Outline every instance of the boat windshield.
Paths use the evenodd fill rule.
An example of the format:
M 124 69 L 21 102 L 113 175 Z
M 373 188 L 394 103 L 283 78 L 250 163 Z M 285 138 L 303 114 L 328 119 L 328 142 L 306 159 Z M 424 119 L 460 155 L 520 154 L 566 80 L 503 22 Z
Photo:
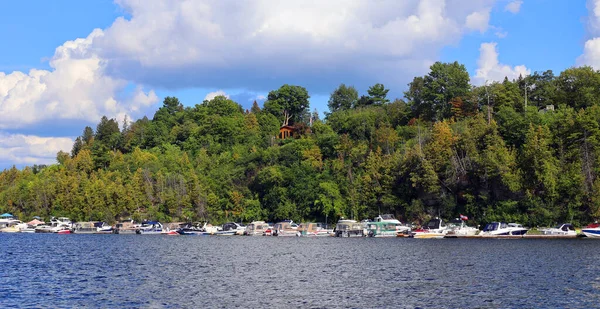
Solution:
M 490 231 L 494 231 L 498 229 L 499 228 L 499 224 L 498 222 L 495 222 L 487 224 L 483 230 L 485 232 Z

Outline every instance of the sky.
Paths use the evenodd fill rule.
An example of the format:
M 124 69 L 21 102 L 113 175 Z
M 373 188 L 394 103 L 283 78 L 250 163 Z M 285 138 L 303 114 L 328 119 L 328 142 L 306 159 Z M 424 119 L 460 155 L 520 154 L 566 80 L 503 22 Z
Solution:
M 329 95 L 339 84 L 354 85 L 362 95 L 374 83 L 382 83 L 390 89 L 389 98 L 401 98 L 413 77 L 427 74 L 429 66 L 436 61 L 450 62 L 457 61 L 466 66 L 474 86 L 551 69 L 557 74 L 568 67 L 588 65 L 600 70 L 600 0 L 486 0 L 474 1 L 452 0 L 285 0 L 261 0 L 247 1 L 225 0 L 62 0 L 56 1 L 23 0 L 0 2 L 0 163 L 0 169 L 37 164 L 54 164 L 57 151 L 70 151 L 74 139 L 81 134 L 86 125 L 95 128 L 101 117 L 136 120 L 144 116 L 152 117 L 166 96 L 177 96 L 185 106 L 192 106 L 217 95 L 226 95 L 248 109 L 256 99 L 261 105 L 268 93 L 284 84 L 305 86 L 310 94 L 311 111 L 326 112 Z

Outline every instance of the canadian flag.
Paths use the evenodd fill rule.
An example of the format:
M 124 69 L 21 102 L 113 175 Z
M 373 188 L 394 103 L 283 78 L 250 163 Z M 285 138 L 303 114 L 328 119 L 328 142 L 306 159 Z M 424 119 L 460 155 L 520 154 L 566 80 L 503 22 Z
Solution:
M 464 215 L 460 214 L 460 219 L 465 221 L 468 220 L 468 217 Z

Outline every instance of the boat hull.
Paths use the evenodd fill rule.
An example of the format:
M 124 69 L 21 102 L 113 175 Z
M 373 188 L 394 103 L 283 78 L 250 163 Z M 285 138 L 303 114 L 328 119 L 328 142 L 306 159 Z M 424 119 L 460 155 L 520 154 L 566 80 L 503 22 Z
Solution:
M 582 228 L 582 232 L 586 237 L 593 238 L 600 238 L 600 228 L 584 228 L 583 230 Z

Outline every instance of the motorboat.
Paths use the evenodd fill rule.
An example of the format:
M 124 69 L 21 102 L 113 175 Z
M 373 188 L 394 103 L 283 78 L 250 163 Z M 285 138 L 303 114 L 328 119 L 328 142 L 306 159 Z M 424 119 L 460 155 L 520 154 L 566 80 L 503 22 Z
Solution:
M 127 219 L 129 220 L 122 220 L 118 222 L 112 230 L 112 233 L 117 234 L 137 234 L 137 232 L 141 225 L 133 220 L 131 219 Z
M 110 225 L 104 222 L 95 222 L 94 226 L 96 227 L 96 233 L 99 234 L 109 234 L 113 232 L 113 227 Z
M 272 236 L 298 236 L 298 225 L 293 222 L 294 221 L 289 220 L 285 220 L 275 224 L 273 227 L 273 231 Z
M 544 235 L 551 235 L 570 236 L 577 236 L 577 233 L 573 225 L 568 223 L 564 223 L 551 228 L 541 229 L 540 230 L 543 234 Z
M 160 222 L 156 221 L 144 221 L 141 225 L 137 230 L 136 232 L 137 234 L 148 235 L 158 235 L 162 234 L 165 230 L 164 231 L 163 226 Z
M 44 222 L 39 220 L 40 219 L 33 219 L 32 221 L 28 222 L 27 223 L 27 227 L 23 228 L 21 228 L 21 232 L 24 233 L 35 233 L 35 228 L 38 226 L 46 224 Z
M 429 220 L 425 225 L 418 229 L 411 231 L 409 237 L 414 238 L 444 238 L 449 231 L 450 233 L 450 229 L 445 222 L 441 219 L 436 217 L 436 218 Z
M 207 232 L 202 224 L 203 223 L 198 222 L 194 223 L 189 222 L 185 223 L 181 223 L 178 229 L 176 230 L 178 234 L 183 235 L 209 235 L 211 234 Z
M 343 219 L 338 220 L 338 221 L 334 230 L 334 235 L 337 237 L 363 237 L 367 234 L 363 225 L 355 220 Z
M 328 229 L 325 224 L 321 223 L 300 223 L 296 231 L 298 236 L 312 237 L 329 236 L 333 236 L 333 229 Z
M 214 234 L 217 235 L 243 235 L 245 230 L 246 230 L 246 227 L 238 223 L 234 222 L 229 222 L 222 225 L 221 230 L 215 232 Z
M 6 224 L 3 223 L 4 228 L 0 228 L 0 232 L 5 233 L 17 233 L 21 232 L 21 230 L 26 228 L 28 227 L 27 223 L 23 223 L 23 222 L 19 220 L 14 219 L 6 222 Z
M 600 224 L 596 222 L 597 223 L 592 223 L 582 229 L 582 233 L 587 237 L 592 238 L 600 238 Z
M 377 217 L 376 217 L 374 221 L 379 222 L 390 223 L 395 224 L 397 233 L 408 233 L 411 231 L 411 227 L 405 224 L 404 224 L 397 219 L 396 219 L 394 215 L 390 214 L 384 214 Z
M 35 233 L 66 233 L 67 229 L 70 232 L 73 227 L 73 225 L 70 219 L 66 217 L 60 217 L 58 218 L 52 217 L 50 221 L 49 225 L 40 225 L 35 228 Z
M 270 227 L 265 221 L 254 221 L 249 224 L 246 227 L 245 232 L 244 230 L 244 235 L 249 236 L 261 236 L 265 235 L 266 231 L 271 229 L 271 225 Z
M 471 236 L 477 235 L 479 233 L 479 229 L 472 227 L 466 225 L 465 219 L 457 218 L 453 220 L 451 220 L 448 224 L 448 228 L 451 230 L 447 233 L 446 237 Z
M 492 222 L 487 224 L 479 235 L 484 236 L 493 236 L 491 235 L 500 236 L 521 236 L 527 233 L 528 229 L 523 227 L 521 224 L 514 223 L 496 222 Z
M 406 234 L 410 232 L 411 228 L 403 224 L 398 220 L 391 214 L 384 214 L 378 216 L 372 221 L 366 221 L 365 226 L 367 230 L 368 236 L 373 237 L 395 237 L 399 234 Z

